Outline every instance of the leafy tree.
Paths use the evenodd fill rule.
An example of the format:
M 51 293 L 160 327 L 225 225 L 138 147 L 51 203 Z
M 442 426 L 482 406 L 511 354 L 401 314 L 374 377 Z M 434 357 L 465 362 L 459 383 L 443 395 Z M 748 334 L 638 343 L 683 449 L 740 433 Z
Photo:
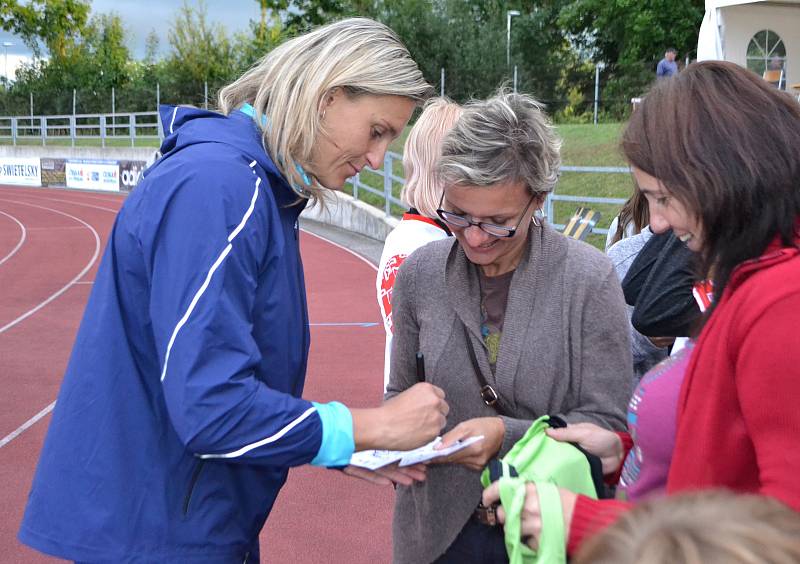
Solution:
M 704 0 L 574 0 L 564 4 L 557 23 L 569 33 L 576 46 L 596 61 L 604 62 L 607 69 L 605 73 L 606 96 L 618 99 L 625 105 L 631 96 L 640 95 L 655 76 L 655 66 L 668 46 L 676 47 L 680 54 L 691 55 L 696 48 L 698 34 L 704 11 Z
M 0 23 L 4 30 L 13 32 L 21 37 L 37 58 L 41 56 L 40 40 L 44 43 L 51 57 L 58 59 L 65 57 L 67 50 L 79 40 L 89 17 L 90 5 L 89 0 L 30 0 L 27 4 L 22 4 L 16 0 L 3 0 L 0 6 Z
M 166 62 L 169 70 L 169 92 L 183 103 L 203 104 L 205 82 L 209 88 L 209 98 L 212 98 L 212 90 L 218 88 L 234 78 L 237 68 L 235 53 L 231 42 L 223 26 L 210 24 L 207 20 L 206 4 L 201 1 L 193 8 L 186 0 L 174 19 L 175 23 L 169 34 L 171 50 Z

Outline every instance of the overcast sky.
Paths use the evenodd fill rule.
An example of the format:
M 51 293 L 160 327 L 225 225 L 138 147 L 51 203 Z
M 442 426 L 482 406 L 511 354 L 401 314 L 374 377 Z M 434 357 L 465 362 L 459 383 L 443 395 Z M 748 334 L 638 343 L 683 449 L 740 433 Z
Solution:
M 173 17 L 182 4 L 182 0 L 92 0 L 91 14 L 114 12 L 121 17 L 132 54 L 136 58 L 143 58 L 146 38 L 151 30 L 155 30 L 160 39 L 160 48 L 162 52 L 168 50 L 168 33 Z M 259 3 L 255 0 L 205 0 L 208 21 L 222 24 L 229 36 L 248 27 L 249 20 L 260 20 Z M 19 61 L 29 57 L 30 53 L 21 40 L 7 32 L 0 30 L 0 42 L 10 42 L 15 44 L 7 47 L 9 75 L 13 76 L 14 70 Z M 190 5 L 197 6 L 200 2 L 190 1 Z M 0 59 L 0 64 L 5 65 L 5 59 Z M 0 70 L 5 75 L 4 65 Z M 5 48 L 0 54 L 5 56 Z

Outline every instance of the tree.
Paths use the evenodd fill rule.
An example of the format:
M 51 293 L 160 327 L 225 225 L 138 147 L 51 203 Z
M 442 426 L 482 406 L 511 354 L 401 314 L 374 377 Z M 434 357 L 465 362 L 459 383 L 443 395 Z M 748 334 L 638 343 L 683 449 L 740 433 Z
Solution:
M 655 76 L 655 66 L 667 47 L 676 47 L 680 53 L 690 55 L 695 52 L 700 25 L 704 12 L 704 0 L 574 0 L 564 5 L 557 22 L 570 34 L 575 45 L 596 61 L 605 63 L 607 70 L 605 74 L 607 95 L 621 99 L 625 103 L 632 96 L 640 95 Z
M 208 22 L 205 3 L 201 1 L 194 8 L 185 1 L 174 19 L 174 24 L 169 33 L 171 52 L 167 59 L 167 65 L 170 71 L 170 93 L 183 103 L 203 103 L 204 86 L 207 82 L 210 90 L 218 88 L 234 78 L 237 70 L 236 57 L 230 40 L 224 28 L 219 24 L 213 25 Z
M 26 4 L 21 4 L 15 0 L 3 0 L 0 10 L 0 21 L 4 30 L 12 32 L 20 36 L 37 58 L 41 56 L 40 41 L 44 43 L 51 57 L 57 59 L 65 57 L 69 47 L 79 41 L 89 16 L 90 4 L 89 0 L 31 0 Z

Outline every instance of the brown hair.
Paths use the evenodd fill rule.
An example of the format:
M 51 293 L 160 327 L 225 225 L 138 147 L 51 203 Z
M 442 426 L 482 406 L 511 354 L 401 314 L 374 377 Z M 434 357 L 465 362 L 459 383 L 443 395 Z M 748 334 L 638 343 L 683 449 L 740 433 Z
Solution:
M 721 296 L 735 267 L 746 260 L 758 257 L 777 236 L 785 246 L 795 246 L 796 224 L 800 211 L 800 106 L 789 94 L 778 91 L 753 73 L 730 62 L 708 61 L 691 65 L 668 81 L 659 81 L 647 95 L 641 106 L 632 116 L 622 138 L 622 151 L 631 165 L 658 179 L 667 191 L 700 219 L 703 228 L 702 277 L 714 272 L 715 296 Z
M 634 234 L 640 233 L 643 228 L 649 224 L 649 213 L 648 202 L 642 193 L 638 188 L 634 187 L 634 191 L 630 198 L 624 204 L 618 215 L 618 221 L 616 230 L 610 244 L 617 242 L 624 238 L 626 229 L 629 224 L 633 223 L 634 227 Z
M 775 499 L 754 495 L 737 495 L 729 492 L 717 491 L 678 495 L 645 502 L 623 516 L 613 525 L 587 542 L 573 560 L 573 564 L 641 564 L 788 564 L 800 562 L 800 515 Z

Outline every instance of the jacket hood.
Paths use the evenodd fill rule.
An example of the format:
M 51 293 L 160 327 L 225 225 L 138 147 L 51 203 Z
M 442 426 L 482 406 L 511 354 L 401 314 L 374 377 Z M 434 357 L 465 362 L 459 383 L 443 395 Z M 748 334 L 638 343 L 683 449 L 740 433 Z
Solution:
M 278 169 L 262 146 L 261 132 L 252 118 L 237 109 L 227 116 L 216 112 L 191 107 L 160 105 L 159 113 L 165 136 L 159 151 L 163 159 L 188 146 L 200 143 L 224 143 L 232 146 L 254 160 L 266 171 L 282 179 L 287 188 L 291 189 Z

